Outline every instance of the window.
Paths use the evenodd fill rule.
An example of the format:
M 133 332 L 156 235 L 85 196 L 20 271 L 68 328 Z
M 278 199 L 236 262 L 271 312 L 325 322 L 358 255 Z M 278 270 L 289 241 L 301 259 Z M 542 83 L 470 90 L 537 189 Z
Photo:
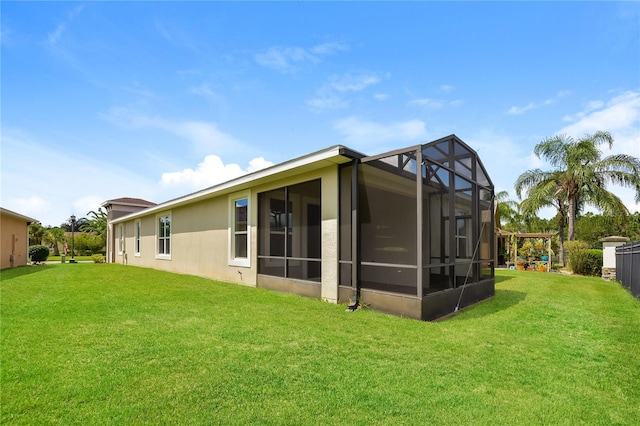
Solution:
M 281 188 L 259 194 L 258 218 L 258 273 L 275 276 L 313 281 L 321 281 L 321 180 L 315 180 Z
M 141 221 L 137 220 L 135 224 L 135 251 L 134 255 L 136 256 L 140 256 L 141 235 Z
M 171 252 L 171 213 L 167 214 L 162 214 L 157 217 L 158 224 L 157 245 L 157 254 L 159 258 L 170 258 Z
M 125 225 L 121 224 L 118 227 L 118 254 L 121 255 L 124 253 L 124 226 Z
M 229 234 L 229 264 L 237 266 L 250 266 L 249 256 L 250 252 L 249 245 L 250 237 L 249 214 L 249 198 L 247 193 L 237 194 L 230 197 Z

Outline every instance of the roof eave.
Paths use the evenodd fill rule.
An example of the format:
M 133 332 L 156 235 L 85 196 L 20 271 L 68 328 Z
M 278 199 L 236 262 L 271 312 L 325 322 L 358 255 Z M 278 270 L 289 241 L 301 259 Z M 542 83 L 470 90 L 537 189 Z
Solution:
M 40 221 L 36 219 L 23 215 L 7 209 L 5 208 L 0 207 L 0 211 L 5 214 L 17 219 L 27 222 L 28 224 L 39 223 Z
M 343 164 L 355 158 L 363 158 L 363 154 L 341 145 L 337 145 L 329 148 L 300 157 L 254 172 L 236 178 L 156 205 L 112 220 L 111 223 L 118 223 L 157 212 L 163 211 L 213 197 L 235 192 L 268 180 L 278 177 L 285 177 L 290 174 L 320 168 L 332 164 Z

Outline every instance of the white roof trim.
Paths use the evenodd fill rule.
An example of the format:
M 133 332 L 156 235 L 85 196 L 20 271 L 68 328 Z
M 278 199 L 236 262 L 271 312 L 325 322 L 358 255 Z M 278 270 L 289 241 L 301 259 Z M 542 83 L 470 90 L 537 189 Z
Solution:
M 169 209 L 230 192 L 239 190 L 256 183 L 261 180 L 289 171 L 316 163 L 319 165 L 324 162 L 336 164 L 341 164 L 350 160 L 353 155 L 358 156 L 365 156 L 341 145 L 337 145 L 329 148 L 300 157 L 248 174 L 239 177 L 187 195 L 152 206 L 138 212 L 135 212 L 112 220 L 110 223 L 118 223 Z
M 31 224 L 32 223 L 38 223 L 39 221 L 35 219 L 31 218 L 4 208 L 0 207 L 0 211 L 4 214 L 11 216 L 20 220 L 22 220 Z

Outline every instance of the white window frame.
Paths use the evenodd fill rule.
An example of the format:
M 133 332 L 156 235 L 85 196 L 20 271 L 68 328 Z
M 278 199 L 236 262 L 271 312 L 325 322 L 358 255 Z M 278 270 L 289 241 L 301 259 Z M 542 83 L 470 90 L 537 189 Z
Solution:
M 135 221 L 134 242 L 134 256 L 139 257 L 141 256 L 141 220 L 139 219 Z
M 161 213 L 156 214 L 155 219 L 155 235 L 156 247 L 155 251 L 156 255 L 156 259 L 171 260 L 171 254 L 173 251 L 172 237 L 173 233 L 173 226 L 172 211 L 166 211 Z M 170 229 L 168 237 L 159 235 L 159 225 L 160 219 L 165 217 L 169 217 L 170 223 Z M 168 238 L 169 244 L 169 253 L 159 253 L 160 245 L 160 238 Z
M 232 266 L 249 267 L 251 266 L 251 239 L 252 229 L 251 222 L 252 206 L 251 191 L 243 191 L 237 193 L 231 194 L 228 199 L 229 210 L 228 221 L 228 265 Z M 247 199 L 247 218 L 246 231 L 235 231 L 236 217 L 236 201 Z M 246 246 L 247 257 L 235 257 L 235 236 L 239 234 L 246 234 L 247 248 Z
M 124 224 L 122 224 L 124 223 L 118 224 L 118 252 L 117 252 L 120 257 L 124 254 L 125 248 L 125 247 Z

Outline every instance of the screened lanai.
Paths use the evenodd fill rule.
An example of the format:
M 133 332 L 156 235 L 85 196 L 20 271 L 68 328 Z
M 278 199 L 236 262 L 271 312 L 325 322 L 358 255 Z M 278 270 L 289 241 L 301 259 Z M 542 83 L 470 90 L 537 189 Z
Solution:
M 340 254 L 340 300 L 368 304 L 373 308 L 424 320 L 434 319 L 494 295 L 494 258 L 493 185 L 476 153 L 455 135 L 428 143 L 357 160 L 340 168 Z

